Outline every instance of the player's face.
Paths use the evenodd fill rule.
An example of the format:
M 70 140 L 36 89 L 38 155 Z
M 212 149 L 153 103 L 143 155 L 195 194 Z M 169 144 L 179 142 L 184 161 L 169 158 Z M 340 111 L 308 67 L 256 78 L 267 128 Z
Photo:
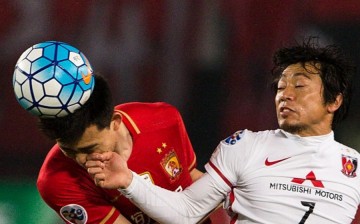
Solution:
M 73 159 L 78 163 L 83 166 L 85 165 L 87 155 L 95 152 L 99 153 L 107 151 L 115 151 L 116 145 L 117 135 L 115 131 L 111 127 L 99 130 L 94 124 L 86 129 L 82 137 L 76 144 L 72 145 L 65 145 L 60 142 L 58 142 L 61 149 L 65 155 Z
M 334 109 L 334 104 L 324 104 L 322 81 L 317 70 L 311 64 L 307 63 L 305 64 L 305 68 L 299 63 L 288 66 L 283 72 L 278 84 L 278 88 L 275 100 L 277 116 L 280 128 L 291 133 L 303 136 L 321 135 L 329 133 L 331 130 L 331 125 Z

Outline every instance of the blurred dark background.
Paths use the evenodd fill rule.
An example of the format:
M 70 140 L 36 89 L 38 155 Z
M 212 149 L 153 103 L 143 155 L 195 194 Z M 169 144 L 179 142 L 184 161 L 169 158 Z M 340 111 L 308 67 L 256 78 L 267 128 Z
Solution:
M 199 167 L 201 171 L 219 141 L 239 129 L 261 130 L 277 128 L 273 96 L 268 84 L 272 62 L 272 55 L 275 49 L 309 35 L 319 36 L 323 44 L 335 43 L 342 46 L 356 64 L 360 66 L 360 2 L 356 0 L 339 1 L 335 0 L 290 0 L 286 1 L 272 0 L 165 0 L 110 0 L 106 1 L 84 0 L 0 0 L 0 66 L 2 73 L 0 77 L 0 176 L 0 223 L 54 223 L 58 221 L 38 197 L 35 185 L 37 173 L 46 154 L 53 143 L 49 141 L 37 131 L 36 119 L 18 105 L 12 89 L 12 76 L 15 63 L 23 51 L 34 44 L 48 40 L 56 40 L 66 42 L 80 49 L 88 57 L 95 71 L 107 77 L 111 82 L 116 102 L 120 103 L 132 101 L 165 101 L 177 107 L 182 114 L 197 155 Z M 356 149 L 360 149 L 360 77 L 358 72 L 354 80 L 354 98 L 348 119 L 335 130 L 335 137 L 340 141 Z M 25 215 L 18 210 L 29 211 Z

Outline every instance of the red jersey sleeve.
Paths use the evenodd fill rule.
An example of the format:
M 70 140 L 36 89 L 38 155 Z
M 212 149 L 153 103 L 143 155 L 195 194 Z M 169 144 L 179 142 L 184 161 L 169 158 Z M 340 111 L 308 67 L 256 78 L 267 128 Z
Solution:
M 180 112 L 177 109 L 173 107 L 174 113 L 177 118 L 179 127 L 179 132 L 182 139 L 183 144 L 184 144 L 182 148 L 186 152 L 181 152 L 184 154 L 187 161 L 188 167 L 189 172 L 196 168 L 197 164 L 196 159 L 196 155 L 194 151 L 190 140 L 181 115 L 180 116 Z
M 49 153 L 42 166 L 38 177 L 37 184 L 38 191 L 45 202 L 67 223 L 87 224 L 94 223 L 113 223 L 119 215 L 119 213 L 108 200 L 108 196 L 99 188 L 94 185 L 92 180 L 84 168 L 81 167 L 73 161 L 65 156 L 60 150 L 56 144 Z

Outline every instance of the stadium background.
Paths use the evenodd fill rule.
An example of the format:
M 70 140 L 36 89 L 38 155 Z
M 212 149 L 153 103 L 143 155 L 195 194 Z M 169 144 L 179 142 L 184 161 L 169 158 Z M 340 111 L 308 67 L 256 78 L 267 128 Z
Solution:
M 23 110 L 16 102 L 11 84 L 13 70 L 17 59 L 24 50 L 36 43 L 47 40 L 56 40 L 70 43 L 84 52 L 96 71 L 106 76 L 111 82 L 116 102 L 141 101 L 166 101 L 176 106 L 181 111 L 198 157 L 199 166 L 201 170 L 219 141 L 239 129 L 263 130 L 277 127 L 273 103 L 273 95 L 268 87 L 269 72 L 272 60 L 271 55 L 276 47 L 307 35 L 320 36 L 323 43 L 336 43 L 342 46 L 359 66 L 360 46 L 360 3 L 356 0 L 339 1 L 303 0 L 266 0 L 171 0 L 167 1 L 155 0 L 142 1 L 136 0 L 112 0 L 106 1 L 84 0 L 0 0 L 0 129 L 0 224 L 33 223 L 62 223 L 41 200 L 35 186 L 36 177 L 42 161 L 52 144 L 39 133 L 36 126 L 36 119 Z M 354 82 L 356 87 L 350 116 L 342 125 L 336 128 L 336 138 L 354 148 L 360 149 L 360 84 L 358 72 Z

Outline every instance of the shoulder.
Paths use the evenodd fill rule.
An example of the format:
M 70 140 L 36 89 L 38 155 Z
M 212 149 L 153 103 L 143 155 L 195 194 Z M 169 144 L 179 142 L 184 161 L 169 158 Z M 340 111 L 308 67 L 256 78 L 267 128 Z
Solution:
M 356 158 L 360 159 L 360 155 L 359 151 L 353 148 L 343 144 L 336 141 L 335 141 L 337 144 L 336 148 L 340 148 L 341 152 L 344 156 L 356 157 Z
M 234 160 L 235 162 L 240 159 L 248 158 L 252 154 L 257 154 L 257 151 L 261 151 L 266 143 L 267 139 L 271 138 L 275 136 L 275 132 L 273 130 L 261 131 L 256 132 L 246 129 L 237 131 L 233 134 L 222 140 L 212 155 L 212 158 L 216 158 L 216 157 L 228 160 Z M 241 151 L 241 153 L 238 152 Z
M 54 174 L 58 175 L 59 173 L 63 173 L 62 171 L 70 170 L 75 169 L 79 166 L 72 160 L 64 155 L 57 144 L 55 144 L 48 153 L 41 167 L 38 177 L 38 182 L 42 183 L 42 182 L 47 180 L 51 178 L 56 179 Z
M 130 102 L 128 103 L 120 104 L 115 107 L 115 110 L 119 110 L 130 113 L 150 112 L 159 112 L 161 111 L 166 112 L 170 111 L 171 112 L 177 112 L 177 110 L 174 106 L 169 104 L 165 102 L 155 102 L 151 103 L 141 102 Z
M 78 215 L 84 216 L 88 218 L 88 223 L 98 223 L 106 217 L 110 220 L 115 220 L 119 213 L 109 201 L 118 196 L 118 190 L 105 190 L 97 187 L 84 168 L 83 168 L 74 161 L 63 154 L 56 144 L 50 151 L 45 160 L 41 168 L 37 181 L 37 188 L 42 199 L 65 220 L 74 219 Z
M 242 164 L 246 164 L 251 162 L 252 158 L 260 156 L 262 154 L 266 153 L 268 147 L 274 144 L 280 136 L 278 136 L 277 131 L 273 130 L 257 131 L 246 130 L 240 130 L 231 135 L 220 142 L 220 143 L 212 155 L 212 158 L 217 158 L 228 162 L 232 160 L 234 164 L 238 164 L 240 160 Z
M 267 139 L 276 137 L 276 131 L 272 130 L 258 131 L 253 131 L 246 129 L 244 130 L 240 130 L 229 136 L 220 142 L 226 147 L 226 146 L 230 147 L 234 145 L 240 144 L 245 142 L 264 141 Z
M 164 118 L 164 116 L 180 116 L 179 112 L 176 107 L 167 103 L 163 102 L 148 103 L 136 102 L 130 102 L 132 103 L 121 104 L 116 106 L 115 109 L 116 111 L 120 111 L 127 114 L 133 118 L 134 119 L 144 119 L 150 118 L 155 119 Z M 172 117 L 167 117 L 170 118 Z
M 183 123 L 182 118 L 177 108 L 167 103 L 161 102 L 152 103 L 148 103 L 132 102 L 133 103 L 122 104 L 115 107 L 115 111 L 120 112 L 132 125 L 136 125 L 142 132 L 148 130 L 167 127 L 168 126 L 172 126 L 181 123 Z
M 217 148 L 213 153 L 208 164 L 206 166 L 206 170 L 211 173 L 220 173 L 225 176 L 231 183 L 235 184 L 238 177 L 248 167 L 252 167 L 250 164 L 257 160 L 256 158 L 259 154 L 263 153 L 264 146 L 266 145 L 267 138 L 270 138 L 275 135 L 275 132 L 271 130 L 263 131 L 253 131 L 246 129 L 237 131 L 233 134 L 221 141 Z
M 49 204 L 58 204 L 62 198 L 69 198 L 68 192 L 71 192 L 81 194 L 83 191 L 83 186 L 89 186 L 92 182 L 87 173 L 86 170 L 81 167 L 74 161 L 67 157 L 62 153 L 56 144 L 50 151 L 45 160 L 40 170 L 37 180 L 37 187 L 40 194 L 45 201 Z

